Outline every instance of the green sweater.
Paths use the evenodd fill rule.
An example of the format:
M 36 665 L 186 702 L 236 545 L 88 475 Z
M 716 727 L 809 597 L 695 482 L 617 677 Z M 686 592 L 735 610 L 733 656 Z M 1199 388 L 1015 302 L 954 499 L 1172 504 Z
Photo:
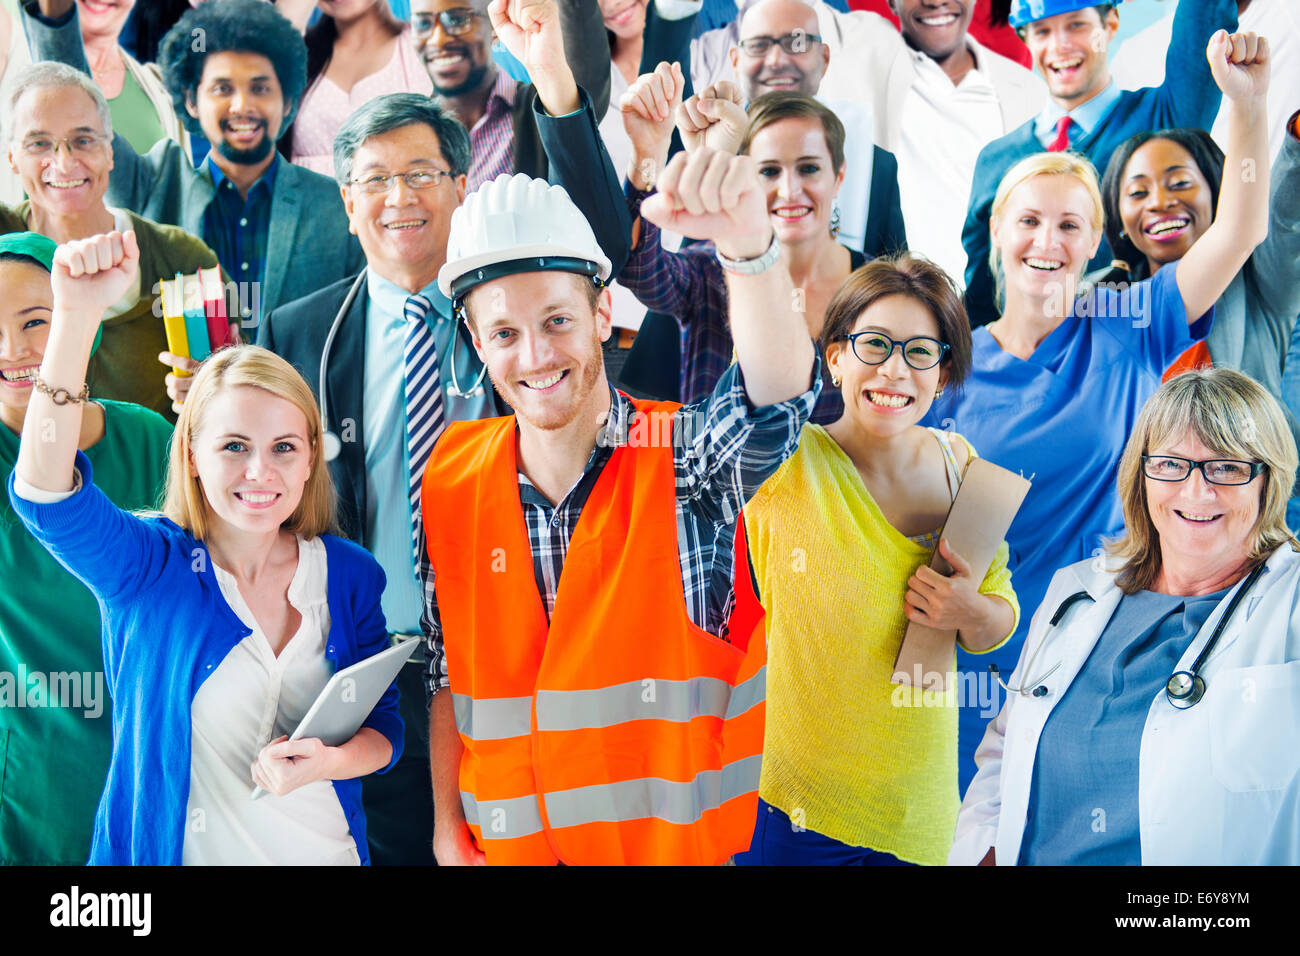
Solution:
M 159 353 L 167 349 L 160 303 L 156 312 L 154 307 L 160 280 L 173 278 L 176 273 L 191 274 L 200 269 L 217 265 L 216 255 L 199 239 L 177 227 L 159 224 L 128 213 L 140 247 L 140 271 L 143 294 L 132 309 L 103 323 L 103 338 L 89 365 L 86 381 L 93 397 L 140 404 L 161 414 L 171 422 L 176 420 L 163 382 L 168 370 L 156 360 Z M 15 207 L 0 205 L 0 234 L 26 230 L 30 200 Z
M 0 865 L 39 864 L 83 865 L 88 857 L 94 820 L 111 753 L 111 708 L 104 671 L 99 606 L 89 590 L 59 565 L 19 522 L 6 494 L 0 494 L 0 683 Z M 86 451 L 94 469 L 95 483 L 121 508 L 140 510 L 156 508 L 163 484 L 172 427 L 155 413 L 135 405 L 105 401 L 105 435 Z M 19 437 L 0 424 L 0 479 L 7 484 L 18 455 Z

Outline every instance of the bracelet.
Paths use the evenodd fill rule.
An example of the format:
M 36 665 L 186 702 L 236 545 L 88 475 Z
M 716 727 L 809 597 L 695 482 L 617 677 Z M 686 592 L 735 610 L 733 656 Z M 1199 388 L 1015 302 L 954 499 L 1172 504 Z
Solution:
M 80 394 L 75 396 L 69 391 L 62 387 L 53 389 L 39 377 L 33 377 L 33 385 L 35 390 L 49 396 L 55 405 L 78 404 L 83 403 L 89 400 L 90 396 L 88 385 L 84 383 Z
M 768 249 L 760 256 L 748 259 L 733 259 L 726 256 L 715 248 L 715 256 L 725 271 L 743 275 L 757 275 L 767 270 L 779 260 L 781 246 L 777 236 L 774 231 Z

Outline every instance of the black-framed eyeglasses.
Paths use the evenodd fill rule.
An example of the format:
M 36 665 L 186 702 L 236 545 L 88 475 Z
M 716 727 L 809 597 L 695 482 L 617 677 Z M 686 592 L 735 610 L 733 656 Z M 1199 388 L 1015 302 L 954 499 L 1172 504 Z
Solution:
M 820 43 L 822 38 L 818 35 L 800 31 L 796 31 L 779 37 L 759 36 L 743 39 L 738 42 L 740 49 L 751 57 L 760 58 L 766 55 L 774 44 L 778 44 L 786 54 L 797 55 L 808 51 L 813 43 Z
M 1219 485 L 1247 485 L 1266 467 L 1265 463 L 1226 459 L 1215 459 L 1196 461 L 1180 457 L 1143 455 L 1143 469 L 1146 476 L 1158 481 L 1177 482 L 1186 480 L 1194 470 L 1200 470 L 1204 479 L 1209 483 Z
M 432 34 L 436 24 L 440 23 L 444 31 L 451 36 L 464 36 L 472 31 L 475 19 L 486 16 L 482 13 L 468 8 L 458 8 L 450 10 L 444 10 L 437 13 L 417 13 L 412 15 L 411 22 L 413 33 L 418 36 L 426 36 Z
M 404 180 L 407 186 L 414 190 L 423 190 L 437 186 L 444 177 L 452 177 L 452 172 L 434 168 L 412 170 L 406 173 L 392 174 L 377 174 L 363 178 L 350 180 L 351 184 L 357 186 L 362 192 L 370 194 L 387 194 L 398 179 Z
M 873 331 L 861 331 L 844 336 L 843 340 L 849 341 L 853 351 L 859 360 L 868 365 L 879 365 L 890 359 L 896 347 L 901 349 L 904 360 L 912 368 L 919 371 L 931 369 L 940 363 L 951 346 L 932 337 L 924 336 L 913 337 L 906 340 L 895 340 L 885 334 Z

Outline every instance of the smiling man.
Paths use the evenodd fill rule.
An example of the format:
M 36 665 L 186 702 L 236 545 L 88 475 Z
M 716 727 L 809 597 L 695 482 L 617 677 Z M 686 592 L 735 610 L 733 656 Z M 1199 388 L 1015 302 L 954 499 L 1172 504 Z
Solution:
M 140 280 L 130 293 L 108 310 L 103 323 L 101 342 L 90 361 L 87 383 L 96 397 L 141 404 L 175 420 L 157 356 L 166 346 L 165 331 L 154 310 L 157 282 L 181 272 L 186 274 L 218 264 L 216 256 L 202 241 L 174 226 L 159 225 L 127 211 L 107 206 L 104 199 L 114 165 L 111 116 L 102 92 L 86 75 L 59 63 L 37 63 L 11 77 L 11 92 L 3 106 L 8 145 L 6 165 L 15 172 L 29 198 L 12 207 L 0 205 L 0 233 L 34 231 L 61 243 L 114 231 L 135 231 L 140 249 Z
M 469 129 L 472 158 L 466 187 L 471 190 L 503 173 L 521 172 L 537 178 L 548 178 L 548 161 L 534 114 L 540 87 L 552 79 L 529 69 L 530 83 L 518 83 L 498 67 L 492 58 L 493 23 L 489 7 L 498 6 L 497 16 L 505 15 L 507 2 L 484 0 L 411 0 L 412 37 L 441 103 Z M 579 87 L 588 92 L 597 118 L 604 118 L 609 101 L 610 79 L 609 46 L 597 0 L 550 0 L 548 5 L 556 10 L 566 53 L 566 69 L 572 72 Z M 510 0 L 510 8 L 533 4 Z
M 471 149 L 466 129 L 431 97 L 398 93 L 373 99 L 347 119 L 335 141 L 336 177 L 352 229 L 364 249 L 367 269 L 269 315 L 258 342 L 291 361 L 323 399 L 328 427 L 340 437 L 339 454 L 329 463 L 338 492 L 341 530 L 373 553 L 387 576 L 382 608 L 393 634 L 419 634 L 422 602 L 414 539 L 420 516 L 418 499 L 412 498 L 412 476 L 421 472 L 433 440 L 444 423 L 498 416 L 508 409 L 486 381 L 486 373 L 435 280 L 445 262 L 451 215 L 465 197 Z M 594 114 L 567 65 L 553 0 L 515 7 L 522 26 L 506 19 L 497 30 L 538 80 L 535 120 L 554 180 L 581 195 L 583 208 L 612 260 L 622 266 L 630 227 L 618 180 L 600 144 Z M 371 854 L 376 863 L 430 863 L 431 801 L 421 657 L 398 677 L 409 742 L 394 771 L 363 782 Z M 522 43 L 525 28 L 532 34 L 526 52 Z
M 299 298 L 357 271 L 362 259 L 359 243 L 350 235 L 336 186 L 326 177 L 279 160 L 274 142 L 294 113 L 305 86 L 306 52 L 301 35 L 272 5 L 258 0 L 219 0 L 186 12 L 164 39 L 159 56 L 166 86 L 187 127 L 205 136 L 214 148 L 196 169 L 183 149 L 168 139 L 141 156 L 119 134 L 112 142 L 115 160 L 108 191 L 109 201 L 159 222 L 174 224 L 205 239 L 239 290 L 239 318 L 250 327 L 275 306 Z M 23 16 L 35 58 L 57 60 L 88 73 L 73 0 L 28 0 Z
M 440 864 L 718 864 L 749 846 L 763 738 L 764 640 L 737 521 L 743 505 L 793 451 L 821 387 L 818 364 L 780 256 L 753 159 L 704 149 L 672 159 L 642 212 L 664 228 L 714 242 L 728 275 L 730 315 L 738 361 L 703 402 L 691 406 L 633 401 L 608 385 L 600 345 L 611 333 L 608 261 L 565 191 L 519 175 L 489 182 L 456 213 L 439 288 L 465 309 L 475 344 L 495 387 L 514 402 L 515 416 L 452 426 L 436 444 L 422 483 L 429 558 L 425 623 L 432 659 L 431 741 L 436 814 L 434 847 Z
M 1213 81 L 1204 50 L 1210 36 L 1220 28 L 1232 32 L 1239 25 L 1237 0 L 1207 0 L 1179 4 L 1166 57 L 1165 81 L 1161 86 L 1121 91 L 1110 75 L 1108 50 L 1119 26 L 1118 3 L 1088 3 L 1083 0 L 1013 0 L 1010 19 L 1028 46 L 1036 68 L 1047 84 L 1050 100 L 1038 115 L 982 149 L 976 164 L 962 239 L 966 254 L 966 304 L 973 326 L 995 321 L 1000 310 L 994 296 L 994 278 L 989 267 L 989 217 L 995 190 L 1004 172 L 1019 159 L 1038 151 L 1069 149 L 1087 156 L 1098 170 L 1104 170 L 1115 148 L 1138 132 L 1173 127 L 1211 127 L 1222 99 Z M 1089 269 L 1101 268 L 1111 261 L 1111 251 L 1104 239 Z

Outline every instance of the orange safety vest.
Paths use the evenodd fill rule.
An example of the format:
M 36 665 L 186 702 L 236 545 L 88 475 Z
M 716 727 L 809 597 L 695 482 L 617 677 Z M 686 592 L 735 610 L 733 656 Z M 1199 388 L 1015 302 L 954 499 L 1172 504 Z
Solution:
M 538 588 L 519 495 L 514 417 L 452 424 L 436 444 L 424 476 L 421 499 L 457 725 L 465 747 L 458 779 L 465 816 L 474 838 L 490 864 L 719 864 L 749 846 L 755 822 L 765 714 L 765 644 L 761 607 L 752 588 L 741 520 L 736 521 L 735 604 L 726 642 L 694 625 L 687 614 L 679 562 L 671 440 L 615 448 L 585 504 L 569 545 L 549 627 Z M 633 403 L 651 422 L 681 407 L 671 403 Z

